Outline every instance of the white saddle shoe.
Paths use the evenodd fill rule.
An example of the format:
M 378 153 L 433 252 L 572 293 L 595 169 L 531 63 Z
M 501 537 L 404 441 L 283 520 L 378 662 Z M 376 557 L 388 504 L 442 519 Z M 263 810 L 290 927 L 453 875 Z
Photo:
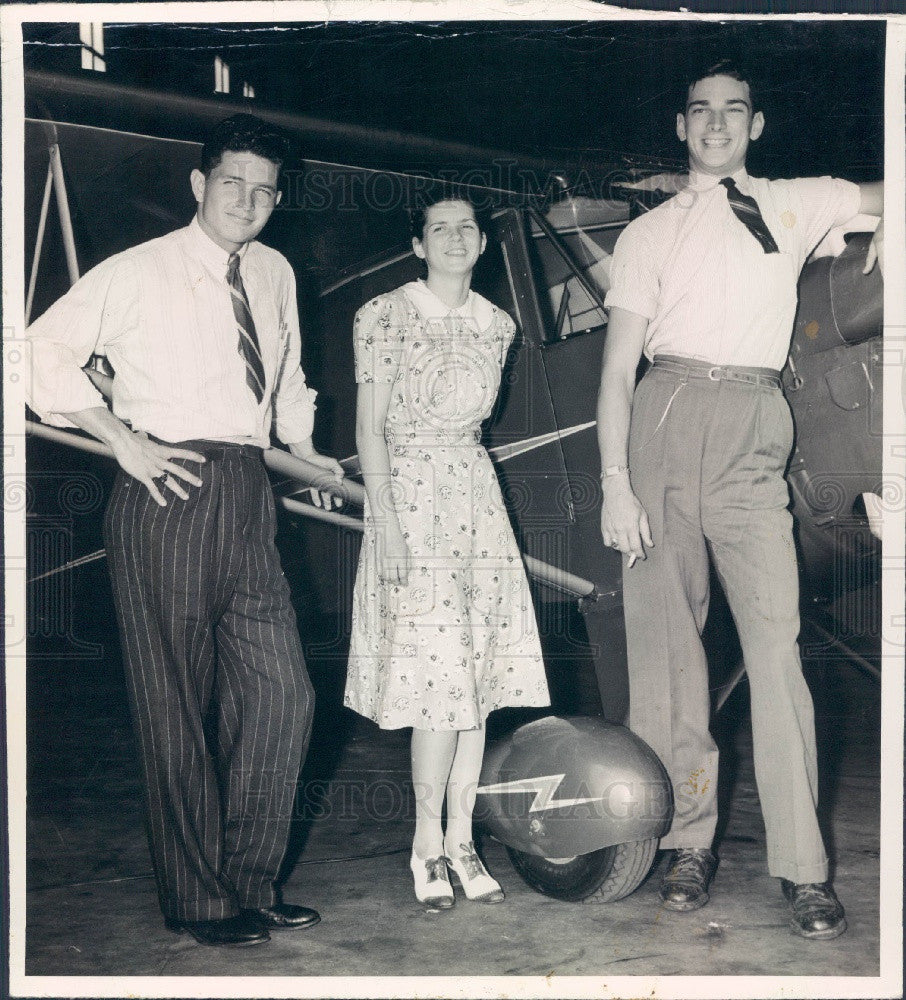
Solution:
M 488 874 L 474 848 L 474 844 L 471 840 L 468 844 L 461 844 L 454 853 L 445 845 L 447 866 L 461 886 L 468 900 L 486 903 L 496 903 L 504 900 L 505 896 L 498 882 Z
M 444 856 L 439 856 L 427 859 L 420 859 L 413 850 L 410 860 L 410 867 L 413 875 L 415 894 L 420 903 L 434 909 L 444 909 L 452 907 L 455 901 Z

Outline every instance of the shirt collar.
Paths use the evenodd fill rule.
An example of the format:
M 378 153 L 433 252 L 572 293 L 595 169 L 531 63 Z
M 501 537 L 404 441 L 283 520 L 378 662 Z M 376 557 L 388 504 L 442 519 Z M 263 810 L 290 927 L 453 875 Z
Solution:
M 690 170 L 689 175 L 689 186 L 696 191 L 704 192 L 711 190 L 717 186 L 723 178 Z M 746 194 L 749 189 L 749 176 L 744 166 L 729 175 L 736 183 L 737 187 Z
M 190 243 L 195 253 L 213 273 L 226 277 L 229 259 L 231 254 L 219 246 L 203 231 L 195 215 L 187 228 Z M 250 245 L 246 243 L 237 251 L 242 261 Z

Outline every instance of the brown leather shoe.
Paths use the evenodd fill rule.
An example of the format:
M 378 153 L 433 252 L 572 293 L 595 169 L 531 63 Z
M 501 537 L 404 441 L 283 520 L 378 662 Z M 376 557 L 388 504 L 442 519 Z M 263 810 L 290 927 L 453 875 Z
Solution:
M 797 884 L 785 879 L 781 879 L 782 892 L 790 905 L 792 915 L 789 926 L 792 932 L 808 939 L 827 940 L 835 938 L 844 932 L 847 927 L 844 910 L 829 883 L 809 883 Z
M 244 909 L 242 913 L 257 921 L 264 927 L 271 930 L 294 929 L 304 929 L 316 925 L 320 920 L 320 914 L 313 909 L 298 905 L 280 902 L 275 902 L 271 906 L 252 909 Z
M 717 859 L 709 849 L 694 849 L 682 848 L 676 850 L 670 866 L 663 878 L 660 890 L 660 897 L 665 908 L 681 912 L 692 911 L 705 905 L 709 900 L 708 888 L 717 868 Z
M 270 940 L 270 936 L 260 922 L 250 917 L 245 912 L 228 918 L 205 921 L 185 921 L 169 918 L 165 918 L 165 926 L 175 933 L 190 933 L 201 945 L 214 946 L 241 947 L 262 944 Z

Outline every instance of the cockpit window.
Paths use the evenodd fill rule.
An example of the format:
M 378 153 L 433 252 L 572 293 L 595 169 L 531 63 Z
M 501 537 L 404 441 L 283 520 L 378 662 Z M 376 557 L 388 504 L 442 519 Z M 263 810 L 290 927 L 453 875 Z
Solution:
M 542 309 L 546 311 L 545 343 L 553 343 L 606 326 L 607 315 L 601 304 L 610 284 L 610 268 L 614 246 L 628 214 L 623 205 L 578 197 L 557 203 L 542 216 L 532 213 L 531 230 L 534 264 L 539 283 L 539 297 Z

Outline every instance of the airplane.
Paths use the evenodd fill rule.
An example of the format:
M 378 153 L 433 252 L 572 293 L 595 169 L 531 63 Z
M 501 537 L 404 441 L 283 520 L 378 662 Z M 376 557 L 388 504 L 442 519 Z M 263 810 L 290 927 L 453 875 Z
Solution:
M 292 513 L 309 519 L 305 543 L 319 605 L 349 614 L 363 491 L 356 478 L 352 317 L 362 303 L 419 275 L 421 266 L 406 237 L 406 206 L 415 194 L 458 173 L 489 218 L 489 246 L 474 286 L 516 319 L 519 332 L 505 368 L 501 396 L 483 432 L 532 578 L 538 614 L 574 601 L 584 628 L 568 638 L 574 652 L 592 657 L 603 710 L 599 718 L 539 718 L 505 736 L 487 752 L 477 815 L 507 848 L 518 871 L 533 888 L 561 899 L 613 901 L 631 893 L 646 875 L 671 812 L 669 781 L 652 751 L 623 727 L 628 703 L 621 598 L 621 557 L 601 542 L 595 404 L 608 315 L 603 305 L 614 244 L 628 220 L 674 177 L 661 163 L 551 164 L 541 159 L 513 158 L 501 173 L 499 155 L 460 146 L 382 135 L 261 109 L 258 113 L 284 127 L 307 153 L 303 171 L 290 172 L 285 197 L 261 238 L 287 255 L 300 279 L 305 371 L 319 391 L 318 448 L 343 460 L 342 511 L 314 505 L 306 497 L 324 481 L 279 448 L 266 453 L 279 501 Z M 247 107 L 38 72 L 26 76 L 25 169 L 26 260 L 30 264 L 26 316 L 37 316 L 84 271 L 112 254 L 184 224 L 195 208 L 186 179 L 199 158 L 196 137 L 217 120 Z M 817 609 L 845 591 L 878 583 L 881 551 L 871 516 L 881 481 L 881 276 L 861 273 L 869 233 L 856 233 L 835 256 L 819 257 L 804 268 L 789 361 L 782 378 L 798 432 L 788 473 L 806 604 Z M 103 447 L 78 433 L 54 430 L 29 419 L 27 430 L 66 460 L 67 448 L 103 454 Z M 880 671 L 815 620 L 814 627 L 877 678 Z M 721 707 L 745 672 L 740 663 L 714 696 Z M 613 787 L 645 788 L 612 802 Z M 94 376 L 104 385 L 104 359 L 98 359 Z

